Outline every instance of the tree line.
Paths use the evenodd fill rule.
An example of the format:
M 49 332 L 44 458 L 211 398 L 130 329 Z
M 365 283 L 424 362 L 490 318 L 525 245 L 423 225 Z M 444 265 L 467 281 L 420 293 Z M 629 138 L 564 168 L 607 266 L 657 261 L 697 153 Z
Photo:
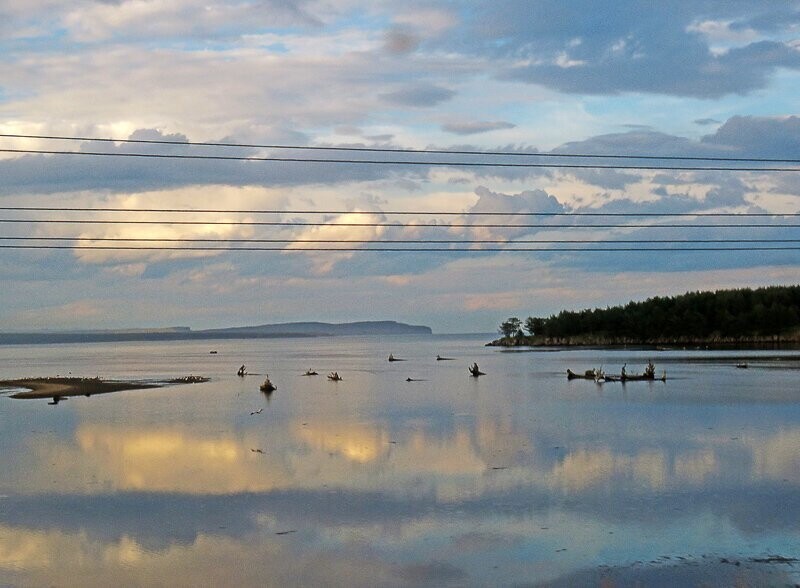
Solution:
M 636 340 L 681 338 L 702 339 L 717 337 L 743 337 L 780 335 L 800 328 L 800 285 L 687 293 L 672 297 L 654 297 L 641 302 L 630 302 L 625 305 L 590 310 L 564 311 L 549 317 L 528 317 L 524 322 L 516 317 L 509 318 L 500 325 L 500 333 L 507 338 L 518 338 L 526 335 L 548 338 L 558 338 L 582 336 L 601 336 Z

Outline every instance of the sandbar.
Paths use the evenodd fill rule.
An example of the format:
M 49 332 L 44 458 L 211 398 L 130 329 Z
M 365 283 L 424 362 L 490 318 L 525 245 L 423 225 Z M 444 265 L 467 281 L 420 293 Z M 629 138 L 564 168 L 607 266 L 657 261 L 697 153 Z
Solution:
M 208 378 L 197 376 L 187 376 L 158 382 L 152 381 L 143 381 L 103 380 L 99 378 L 64 377 L 47 377 L 27 378 L 8 380 L 0 380 L 0 389 L 7 388 L 24 388 L 28 390 L 13 394 L 9 397 L 17 399 L 34 399 L 79 396 L 88 396 L 119 391 L 159 388 L 168 385 L 208 382 Z

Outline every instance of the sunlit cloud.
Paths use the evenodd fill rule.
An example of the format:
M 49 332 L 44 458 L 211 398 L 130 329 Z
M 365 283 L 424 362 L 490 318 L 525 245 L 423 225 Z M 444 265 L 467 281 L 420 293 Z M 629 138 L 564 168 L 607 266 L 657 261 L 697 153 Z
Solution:
M 295 240 L 286 247 L 287 250 L 301 251 L 307 250 L 315 273 L 320 275 L 330 273 L 338 262 L 354 257 L 354 251 L 344 251 L 340 253 L 322 252 L 314 252 L 313 249 L 326 248 L 336 250 L 364 248 L 371 241 L 378 241 L 385 231 L 385 226 L 358 226 L 386 222 L 386 217 L 380 214 L 358 214 L 358 210 L 331 218 L 324 226 L 310 227 L 301 231 L 294 236 Z M 308 241 L 329 241 L 328 243 L 310 242 L 303 242 Z M 366 241 L 367 243 L 355 243 L 351 241 Z
M 753 8 L 741 3 L 702 8 L 684 0 L 669 8 L 615 9 L 601 17 L 588 6 L 541 2 L 533 10 L 524 2 L 437 6 L 416 0 L 406 3 L 337 1 L 200 2 L 196 0 L 95 2 L 82 7 L 46 0 L 1 5 L 0 132 L 314 146 L 346 145 L 491 151 L 756 157 L 784 157 L 798 150 L 798 122 L 791 103 L 800 65 L 796 44 L 797 13 L 776 2 Z M 394 314 L 393 289 L 412 288 L 402 275 L 414 280 L 414 296 L 427 301 L 409 310 L 441 330 L 469 322 L 479 331 L 497 322 L 497 313 L 589 300 L 586 284 L 621 268 L 638 279 L 624 287 L 604 281 L 604 294 L 588 302 L 606 305 L 626 293 L 651 295 L 699 284 L 714 287 L 762 284 L 760 275 L 787 276 L 796 265 L 791 254 L 690 256 L 628 253 L 518 256 L 516 280 L 497 255 L 475 263 L 487 273 L 478 286 L 461 279 L 458 263 L 470 253 L 402 256 L 338 251 L 313 253 L 300 239 L 472 238 L 505 240 L 530 237 L 570 238 L 577 230 L 480 228 L 472 217 L 463 217 L 467 228 L 431 229 L 455 218 L 406 218 L 407 228 L 321 227 L 269 231 L 232 225 L 134 225 L 33 228 L 7 225 L 3 236 L 82 237 L 85 245 L 100 247 L 109 239 L 148 238 L 151 246 L 168 247 L 178 239 L 286 238 L 290 252 L 263 262 L 264 256 L 198 251 L 5 251 L 0 275 L 9 286 L 0 295 L 1 315 L 77 302 L 95 285 L 108 308 L 124 305 L 143 278 L 155 306 L 185 292 L 188 316 L 217 312 L 191 288 L 214 287 L 242 317 L 251 315 L 256 302 L 245 300 L 247 289 L 270 286 L 277 315 L 298 319 L 297 291 L 283 286 L 309 277 L 308 290 L 324 290 L 332 310 L 356 319 L 368 296 L 376 312 Z M 1 199 L 16 205 L 141 205 L 185 207 L 357 210 L 496 211 L 798 212 L 796 174 L 609 170 L 426 167 L 77 157 L 0 153 Z M 156 147 L 5 138 L 0 147 L 154 152 Z M 226 148 L 227 154 L 267 156 L 297 154 L 286 150 Z M 635 237 L 646 231 L 610 230 L 579 233 L 586 238 Z M 174 154 L 223 153 L 220 148 L 160 147 Z M 654 268 L 698 272 L 660 279 L 649 273 Z M 64 301 L 50 300 L 42 284 L 56 280 Z M 530 271 L 542 272 L 537 283 L 519 277 Z M 562 284 L 562 270 L 574 277 L 573 286 Z M 670 290 L 642 292 L 642 284 Z M 520 221 L 520 217 L 499 216 L 498 222 Z M 86 213 L 96 221 L 111 216 Z M 268 273 L 285 278 L 276 285 Z

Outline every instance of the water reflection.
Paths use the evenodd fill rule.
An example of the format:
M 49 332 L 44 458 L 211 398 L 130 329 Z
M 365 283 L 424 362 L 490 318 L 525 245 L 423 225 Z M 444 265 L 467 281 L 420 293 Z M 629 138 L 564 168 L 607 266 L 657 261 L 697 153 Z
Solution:
M 753 476 L 759 478 L 781 480 L 795 484 L 800 484 L 800 428 L 787 428 L 765 439 L 747 439 L 745 442 L 752 452 L 753 456 Z
M 82 533 L 64 533 L 60 531 L 37 531 L 24 528 L 0 526 L 0 571 L 9 582 L 31 585 L 89 586 L 131 585 L 209 586 L 306 585 L 352 584 L 366 586 L 373 582 L 385 585 L 394 576 L 390 566 L 367 558 L 293 553 L 291 544 L 264 542 L 262 536 L 239 540 L 224 536 L 198 535 L 191 544 L 173 544 L 161 550 L 150 550 L 127 535 L 110 542 L 96 541 Z
M 212 386 L 73 401 L 57 408 L 8 402 L 0 405 L 0 438 L 8 450 L 0 455 L 0 583 L 89 585 L 161 583 L 177 584 L 300 585 L 508 584 L 530 579 L 585 578 L 582 570 L 667 556 L 701 557 L 706 554 L 760 554 L 779 546 L 787 556 L 800 551 L 800 411 L 793 405 L 702 406 L 665 401 L 661 391 L 640 390 L 632 400 L 617 390 L 573 387 L 560 378 L 531 377 L 525 356 L 479 357 L 489 373 L 512 375 L 469 381 L 463 365 L 432 367 L 420 374 L 426 379 L 409 388 L 348 364 L 346 387 L 274 371 L 282 386 L 267 406 L 261 394 L 231 377 Z M 537 371 L 558 373 L 557 365 L 543 363 Z M 682 398 L 707 393 L 681 387 Z M 413 359 L 413 350 L 397 348 L 397 353 Z
M 616 485 L 628 482 L 641 491 L 706 484 L 711 479 L 740 480 L 744 470 L 753 481 L 778 480 L 800 484 L 800 426 L 768 434 L 696 438 L 692 447 L 670 450 L 653 447 L 635 449 L 595 444 L 571 448 L 549 447 L 546 436 L 501 419 L 484 418 L 459 423 L 448 430 L 398 429 L 376 423 L 332 421 L 294 421 L 260 430 L 257 426 L 246 427 L 235 433 L 202 434 L 186 426 L 143 427 L 79 423 L 71 440 L 55 442 L 50 436 L 29 438 L 29 456 L 38 456 L 38 464 L 23 476 L 4 481 L 4 489 L 17 492 L 34 492 L 43 477 L 57 475 L 63 488 L 73 492 L 93 492 L 85 480 L 101 480 L 115 490 L 217 494 L 312 486 L 318 482 L 360 488 L 377 473 L 398 483 L 421 475 L 438 483 L 453 477 L 474 477 L 470 482 L 492 487 L 491 471 L 503 472 L 494 477 L 571 493 L 613 481 Z M 359 468 L 349 468 L 346 475 L 337 474 L 341 465 L 348 462 Z
M 779 481 L 788 486 L 800 484 L 800 427 L 786 428 L 775 433 L 695 439 L 692 447 L 667 449 L 651 446 L 635 450 L 622 439 L 621 447 L 598 445 L 564 448 L 548 445 L 547 436 L 508 421 L 483 418 L 454 424 L 450 430 L 394 429 L 386 424 L 336 421 L 300 421 L 243 428 L 236 433 L 201 433 L 184 426 L 158 426 L 146 427 L 79 424 L 72 439 L 57 441 L 50 436 L 30 439 L 26 451 L 34 466 L 2 484 L 5 492 L 36 493 L 47 487 L 47 479 L 58 479 L 58 491 L 81 494 L 104 493 L 111 491 L 161 492 L 210 495 L 294 489 L 378 490 L 389 493 L 425 488 L 442 500 L 456 500 L 517 487 L 567 495 L 590 493 L 602 487 L 646 495 L 668 490 L 686 491 L 694 487 L 704 492 L 741 481 L 744 473 L 753 484 Z
M 390 439 L 387 431 L 376 426 L 371 426 L 355 423 L 347 423 L 335 422 L 308 425 L 304 423 L 295 423 L 292 432 L 293 436 L 301 442 L 314 453 L 325 453 L 342 456 L 347 460 L 359 463 L 372 462 L 386 455 L 390 449 Z

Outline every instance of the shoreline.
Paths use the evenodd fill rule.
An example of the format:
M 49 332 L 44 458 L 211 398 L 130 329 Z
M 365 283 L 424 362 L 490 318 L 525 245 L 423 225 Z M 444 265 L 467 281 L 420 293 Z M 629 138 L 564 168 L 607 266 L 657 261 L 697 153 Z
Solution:
M 8 397 L 18 399 L 63 398 L 67 397 L 88 396 L 128 390 L 138 390 L 160 388 L 171 385 L 198 383 L 208 382 L 208 378 L 197 376 L 187 376 L 182 378 L 174 378 L 163 382 L 103 380 L 99 378 L 57 377 L 22 378 L 9 380 L 0 380 L 0 389 L 7 388 L 11 389 L 24 388 L 28 390 L 22 392 L 16 392 Z
M 654 338 L 642 339 L 588 335 L 565 337 L 526 336 L 516 337 L 502 337 L 484 344 L 488 347 L 583 347 L 620 348 L 633 347 L 654 348 L 658 350 L 681 350 L 689 348 L 720 349 L 763 349 L 800 348 L 800 334 L 786 335 L 738 337 L 684 338 Z

